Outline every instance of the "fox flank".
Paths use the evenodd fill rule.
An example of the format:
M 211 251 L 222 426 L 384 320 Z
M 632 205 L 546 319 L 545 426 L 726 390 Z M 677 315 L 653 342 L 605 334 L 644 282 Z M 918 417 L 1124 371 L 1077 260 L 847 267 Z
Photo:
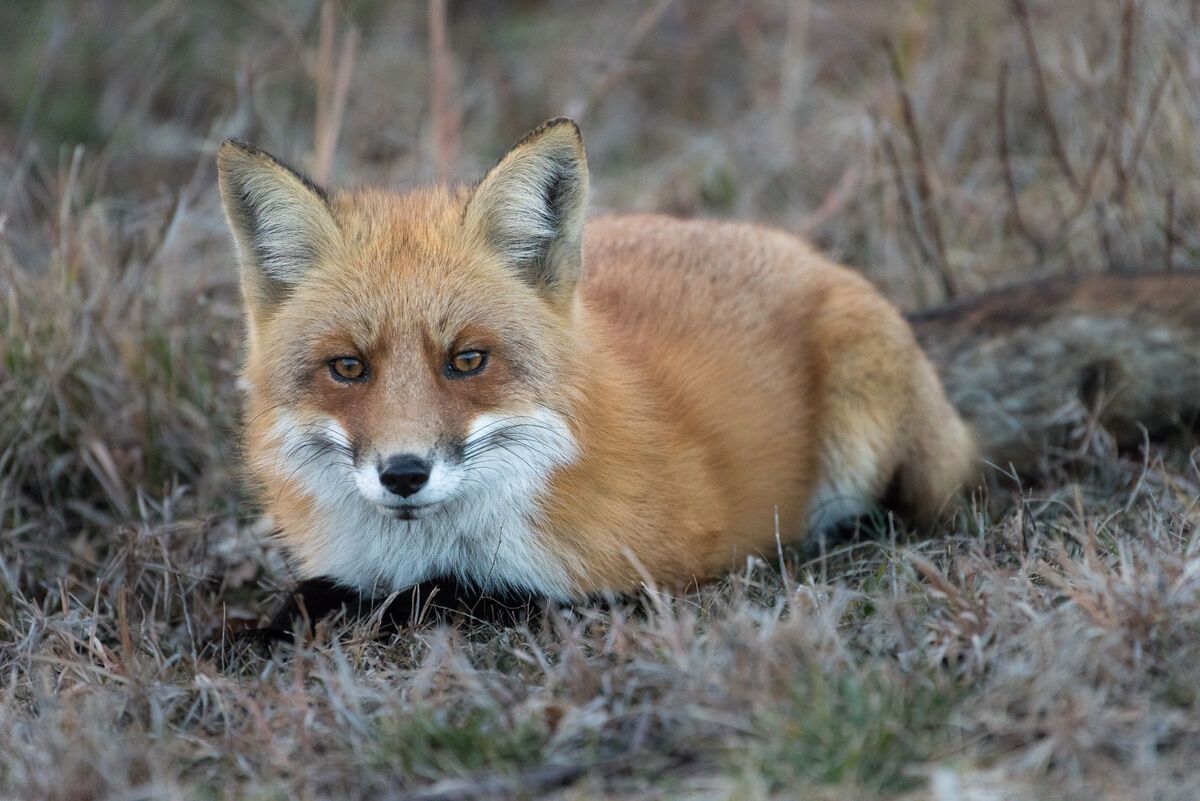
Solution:
M 588 171 L 577 125 L 558 118 L 529 133 L 473 188 L 430 187 L 399 195 L 373 190 L 327 193 L 276 159 L 242 142 L 227 141 L 219 153 L 220 188 L 238 251 L 247 318 L 247 459 L 263 504 L 299 571 L 375 597 L 443 576 L 485 592 L 519 592 L 571 602 L 600 591 L 634 592 L 646 578 L 678 589 L 726 570 L 750 554 L 775 550 L 776 530 L 788 541 L 869 510 L 881 499 L 913 518 L 936 516 L 975 463 L 973 443 L 903 319 L 861 276 L 826 260 L 791 235 L 757 226 L 650 216 L 603 219 L 584 225 Z

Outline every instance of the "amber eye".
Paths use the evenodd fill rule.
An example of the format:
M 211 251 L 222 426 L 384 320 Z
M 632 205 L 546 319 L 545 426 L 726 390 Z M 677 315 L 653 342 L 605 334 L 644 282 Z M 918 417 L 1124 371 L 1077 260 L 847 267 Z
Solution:
M 457 375 L 464 375 L 479 372 L 487 362 L 487 352 L 475 350 L 460 351 L 453 355 L 448 366 L 451 373 Z
M 334 358 L 329 361 L 329 365 L 333 379 L 343 382 L 359 381 L 366 377 L 367 371 L 365 363 L 354 357 L 343 356 Z

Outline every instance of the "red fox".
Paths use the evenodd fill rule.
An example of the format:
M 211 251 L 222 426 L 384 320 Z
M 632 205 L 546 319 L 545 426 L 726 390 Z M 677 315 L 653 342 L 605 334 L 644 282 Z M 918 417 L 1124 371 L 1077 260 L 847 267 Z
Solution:
M 247 313 L 248 462 L 264 505 L 300 572 L 376 597 L 442 576 L 485 592 L 523 593 L 569 602 L 603 591 L 630 592 L 647 583 L 678 589 L 724 572 L 739 561 L 864 513 L 881 501 L 914 520 L 935 518 L 979 465 L 972 433 L 954 409 L 906 319 L 861 276 L 826 259 L 792 235 L 756 225 L 640 216 L 585 221 L 588 174 L 579 128 L 561 117 L 526 134 L 475 187 L 418 189 L 402 196 L 369 189 L 329 194 L 264 151 L 230 139 L 219 149 L 220 189 L 238 251 Z

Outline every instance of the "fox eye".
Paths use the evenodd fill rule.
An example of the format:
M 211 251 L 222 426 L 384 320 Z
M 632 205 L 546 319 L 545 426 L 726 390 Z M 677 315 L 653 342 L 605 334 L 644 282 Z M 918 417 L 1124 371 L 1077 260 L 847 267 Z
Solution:
M 365 363 L 354 357 L 343 356 L 334 358 L 328 361 L 332 377 L 341 382 L 354 382 L 366 378 L 367 370 Z
M 452 375 L 465 375 L 475 373 L 482 369 L 487 361 L 487 353 L 479 350 L 466 350 L 454 354 L 449 363 L 449 370 Z

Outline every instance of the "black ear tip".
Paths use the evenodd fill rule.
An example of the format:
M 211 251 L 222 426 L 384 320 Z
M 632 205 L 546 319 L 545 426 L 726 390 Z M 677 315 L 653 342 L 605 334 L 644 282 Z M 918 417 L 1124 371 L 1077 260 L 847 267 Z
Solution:
M 237 163 L 244 163 L 247 159 L 262 155 L 262 151 L 249 143 L 233 138 L 228 138 L 223 141 L 218 149 L 217 156 L 218 165 L 223 170 Z
M 219 148 L 217 156 L 219 170 L 224 174 L 229 169 L 239 171 L 260 166 L 272 166 L 283 170 L 315 194 L 324 202 L 328 201 L 328 193 L 302 172 L 269 152 L 247 142 L 232 137 L 224 140 Z
M 250 153 L 258 150 L 258 147 L 240 139 L 229 138 L 221 142 L 221 147 L 218 147 L 217 151 L 239 150 L 243 152 Z
M 252 156 L 264 156 L 270 158 L 270 155 L 256 146 L 243 140 L 231 137 L 225 139 L 221 144 L 218 150 L 218 155 L 226 155 L 236 153 Z
M 536 127 L 520 139 L 513 147 L 520 147 L 540 139 L 547 134 L 556 133 L 570 133 L 577 144 L 582 145 L 582 135 L 579 125 L 572 119 L 564 116 L 560 116 L 546 121 Z
M 580 127 L 576 121 L 568 117 L 562 116 L 549 120 L 539 127 L 544 131 L 553 131 L 565 133 L 570 133 L 576 142 L 582 145 L 582 135 Z
M 564 116 L 560 116 L 551 119 L 545 122 L 539 127 L 546 130 L 563 126 L 569 126 L 577 136 L 581 136 L 581 129 L 577 122 L 571 118 Z

